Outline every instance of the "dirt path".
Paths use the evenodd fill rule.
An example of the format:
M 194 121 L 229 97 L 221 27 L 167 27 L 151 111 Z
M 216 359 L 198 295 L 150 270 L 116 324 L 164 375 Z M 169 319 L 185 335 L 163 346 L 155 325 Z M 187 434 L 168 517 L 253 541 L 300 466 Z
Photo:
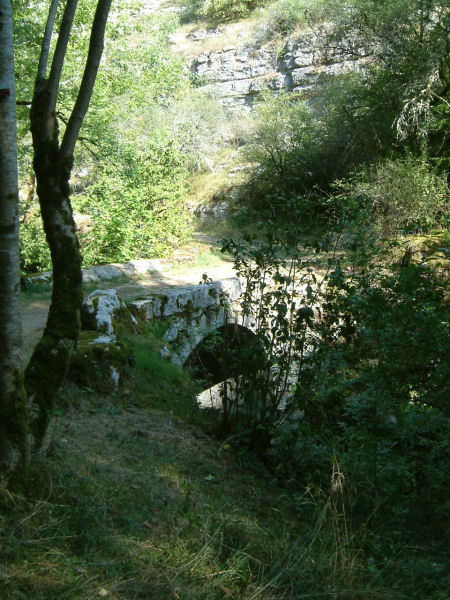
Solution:
M 107 289 L 112 288 L 116 289 L 120 297 L 125 300 L 132 300 L 144 297 L 152 293 L 189 285 L 196 285 L 200 283 L 204 274 L 213 280 L 219 280 L 234 276 L 233 264 L 226 260 L 217 259 L 217 264 L 210 266 L 205 266 L 188 264 L 171 266 L 161 271 L 154 272 L 138 279 L 132 278 L 123 278 L 119 284 L 109 281 L 99 281 L 93 288 L 91 283 L 86 295 L 96 289 Z M 24 364 L 28 361 L 34 347 L 38 341 L 44 328 L 50 302 L 50 292 L 41 294 L 37 296 L 29 293 L 23 294 L 21 303 L 23 339 L 22 357 Z

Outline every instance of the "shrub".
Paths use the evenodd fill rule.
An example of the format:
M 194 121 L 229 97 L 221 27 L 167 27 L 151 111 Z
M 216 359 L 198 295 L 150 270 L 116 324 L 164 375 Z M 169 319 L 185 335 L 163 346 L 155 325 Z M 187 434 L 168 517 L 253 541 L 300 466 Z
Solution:
M 246 153 L 249 160 L 259 164 L 253 175 L 253 192 L 251 198 L 254 208 L 272 211 L 273 197 L 281 194 L 280 202 L 276 203 L 276 210 L 294 196 L 299 197 L 298 204 L 311 204 L 311 193 L 318 189 L 327 192 L 334 178 L 346 176 L 348 171 L 385 153 L 393 140 L 392 126 L 393 113 L 387 112 L 374 87 L 364 88 L 364 79 L 360 73 L 350 73 L 329 84 L 323 94 L 322 105 L 313 110 L 307 102 L 300 100 L 296 94 L 284 92 L 275 97 L 268 93 L 262 94 L 255 105 L 255 125 L 246 147 Z M 319 199 L 319 194 L 315 193 L 315 198 Z
M 351 59 L 371 56 L 388 85 L 381 88 L 378 94 L 376 84 L 371 86 L 371 75 L 366 79 L 373 95 L 378 95 L 378 108 L 393 113 L 389 125 L 393 124 L 402 143 L 415 147 L 421 144 L 428 144 L 431 156 L 444 157 L 448 129 L 449 59 L 448 34 L 448 3 L 442 0 L 431 0 L 425 4 L 420 0 L 392 0 L 388 3 L 371 0 L 343 0 L 339 2 L 324 0 L 325 14 L 330 25 L 324 32 L 334 46 L 341 49 Z
M 29 273 L 51 270 L 52 266 L 50 254 L 43 229 L 40 211 L 38 208 L 28 212 L 23 215 L 20 229 L 20 266 L 23 271 Z
M 298 24 L 309 22 L 314 16 L 315 10 L 315 6 L 318 2 L 311 2 L 311 0 L 279 0 L 268 7 L 268 27 L 275 33 L 282 35 L 288 35 L 294 31 Z
M 359 197 L 368 209 L 371 219 L 375 218 L 375 227 L 381 235 L 390 236 L 398 232 L 410 233 L 427 231 L 431 228 L 438 226 L 448 211 L 448 189 L 445 177 L 436 173 L 429 163 L 422 159 L 417 159 L 410 156 L 403 159 L 381 161 L 361 171 L 346 182 L 337 186 L 343 193 L 353 197 Z
M 450 350 L 445 278 L 424 263 L 391 270 L 383 266 L 380 256 L 372 254 L 364 268 L 357 266 L 345 271 L 336 265 L 328 276 L 326 287 L 320 285 L 311 269 L 306 268 L 295 246 L 281 243 L 270 235 L 259 245 L 251 243 L 227 244 L 234 251 L 237 270 L 247 283 L 242 299 L 243 318 L 255 322 L 257 336 L 264 350 L 263 360 L 241 355 L 237 360 L 246 365 L 245 371 L 237 378 L 233 396 L 228 396 L 225 409 L 234 429 L 240 432 L 240 438 L 257 447 L 270 457 L 279 476 L 296 479 L 298 483 L 325 488 L 330 476 L 330 466 L 338 459 L 346 478 L 353 517 L 361 522 L 374 522 L 389 529 L 392 536 L 439 537 L 444 516 L 446 475 L 443 466 L 449 458 L 449 415 L 446 393 L 448 382 L 446 367 Z
M 245 439 L 253 446 L 265 449 L 295 409 L 291 400 L 297 377 L 308 348 L 315 343 L 312 337 L 315 319 L 313 306 L 316 300 L 320 286 L 311 268 L 302 268 L 301 252 L 297 250 L 287 232 L 285 241 L 275 238 L 270 232 L 262 241 L 250 236 L 238 241 L 224 240 L 223 250 L 231 252 L 234 256 L 236 272 L 244 283 L 241 299 L 242 326 L 253 323 L 253 341 L 222 354 L 229 363 L 224 372 L 239 373 L 230 391 L 225 383 L 223 418 L 225 427 L 240 431 L 240 438 Z
M 285 92 L 276 97 L 268 93 L 262 94 L 255 106 L 255 124 L 244 150 L 248 160 L 257 164 L 251 184 L 250 197 L 251 206 L 259 211 L 268 213 L 275 217 L 288 214 L 287 209 L 297 202 L 298 196 L 311 190 L 319 175 L 320 164 L 316 159 L 321 137 L 321 124 L 315 117 L 310 107 L 304 102 L 298 101 L 293 94 Z
M 249 158 L 259 163 L 260 167 L 265 173 L 267 177 L 277 177 L 277 182 L 292 186 L 293 180 L 307 177 L 305 170 L 308 166 L 309 161 L 308 156 L 317 138 L 317 125 L 312 112 L 306 103 L 300 101 L 293 95 L 286 91 L 275 97 L 269 93 L 262 93 L 255 105 L 255 127 L 246 149 Z
M 412 529 L 421 523 L 424 528 L 417 531 L 418 535 L 436 535 L 439 531 L 444 509 L 444 474 L 442 467 L 450 450 L 447 439 L 449 414 L 445 396 L 445 364 L 450 351 L 448 340 L 449 323 L 445 300 L 445 280 L 424 264 L 414 265 L 392 271 L 374 265 L 369 270 L 355 271 L 347 276 L 339 267 L 332 274 L 322 302 L 322 318 L 319 329 L 321 340 L 304 373 L 303 386 L 297 390 L 297 398 L 305 416 L 299 430 L 327 442 L 330 454 L 336 451 L 354 489 L 353 495 L 360 517 L 388 522 L 398 531 L 403 528 Z
M 214 23 L 227 22 L 240 19 L 249 16 L 254 9 L 260 5 L 264 4 L 264 0 L 191 0 L 186 9 L 184 14 L 184 18 L 189 21 L 194 20 L 203 20 Z
M 233 134 L 233 122 L 220 103 L 209 97 L 200 90 L 194 89 L 185 94 L 185 98 L 169 101 L 163 106 L 156 106 L 149 117 L 147 125 L 162 133 L 172 140 L 174 148 L 181 154 L 190 171 L 199 171 L 213 168 L 212 158 Z
M 171 249 L 185 240 L 189 230 L 189 224 L 185 212 L 186 182 L 187 171 L 181 157 L 168 140 L 160 140 L 160 145 L 155 144 L 144 152 L 135 152 L 130 149 L 122 152 L 120 165 L 106 165 L 99 168 L 95 183 L 88 187 L 85 193 L 73 200 L 75 208 L 92 217 L 93 227 L 81 241 L 84 265 L 128 260 L 143 257 L 163 256 Z

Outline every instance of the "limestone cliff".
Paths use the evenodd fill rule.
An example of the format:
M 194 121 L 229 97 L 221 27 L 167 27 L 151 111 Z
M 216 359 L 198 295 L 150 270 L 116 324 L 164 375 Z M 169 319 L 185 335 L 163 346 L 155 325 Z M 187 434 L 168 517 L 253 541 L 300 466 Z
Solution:
M 206 92 L 226 106 L 234 109 L 251 107 L 257 94 L 263 90 L 273 90 L 275 94 L 281 90 L 292 91 L 314 103 L 320 99 L 322 87 L 334 77 L 350 69 L 357 68 L 360 61 L 347 59 L 342 50 L 323 46 L 323 36 L 309 30 L 294 34 L 282 40 L 268 41 L 258 38 L 257 31 L 232 31 L 230 37 L 230 26 L 221 28 L 192 30 L 189 34 L 178 34 L 173 37 L 173 43 L 179 53 L 191 54 L 190 66 L 194 82 Z

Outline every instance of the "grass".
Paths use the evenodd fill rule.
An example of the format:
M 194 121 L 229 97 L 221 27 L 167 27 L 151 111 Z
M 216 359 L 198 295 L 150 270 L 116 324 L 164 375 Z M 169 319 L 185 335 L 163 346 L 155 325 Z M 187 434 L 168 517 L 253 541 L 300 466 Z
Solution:
M 131 345 L 135 364 L 132 384 L 129 388 L 130 395 L 129 399 L 134 405 L 144 408 L 149 408 L 165 410 L 176 416 L 193 419 L 197 416 L 198 412 L 196 401 L 197 386 L 193 380 L 179 367 L 159 355 L 159 351 L 165 344 L 159 340 L 167 323 L 156 322 L 143 334 L 127 341 Z
M 159 356 L 165 325 L 157 322 L 141 335 L 130 338 L 135 363 L 131 376 L 115 398 L 67 385 L 61 394 L 53 438 L 45 463 L 34 461 L 30 486 L 24 496 L 0 493 L 0 592 L 1 600 L 86 600 L 104 597 L 114 600 L 219 600 L 226 599 L 249 600 L 379 600 L 443 600 L 448 596 L 444 577 L 446 556 L 429 546 L 412 547 L 406 540 L 394 545 L 395 532 L 378 532 L 351 524 L 341 503 L 328 490 L 304 489 L 278 479 L 259 457 L 211 434 L 217 427 L 213 413 L 199 411 L 195 400 L 197 385 L 185 372 Z M 208 266 L 220 257 L 214 250 L 198 254 L 196 262 Z M 442 246 L 440 237 L 431 244 L 431 251 Z
M 222 197 L 226 192 L 230 185 L 230 181 L 225 170 L 221 170 L 214 173 L 199 173 L 192 176 L 190 194 L 191 202 L 197 206 L 204 205 L 211 203 L 216 199 Z
M 192 255 L 189 259 L 173 264 L 169 272 L 170 274 L 175 275 L 184 272 L 188 269 L 205 268 L 203 269 L 211 268 L 215 268 L 228 266 L 231 260 L 231 258 L 229 254 L 221 252 L 219 247 L 214 247 L 205 249 L 201 246 L 197 248 L 193 246 Z
M 284 514 L 283 501 L 277 498 L 277 511 L 271 510 L 276 498 L 265 504 L 258 501 L 262 493 L 267 500 L 268 486 L 251 472 L 246 473 L 224 450 L 221 443 L 208 437 L 202 430 L 174 416 L 175 406 L 165 403 L 171 393 L 178 392 L 179 412 L 184 411 L 189 394 L 187 376 L 154 354 L 155 343 L 151 340 L 135 347 L 136 373 L 132 394 L 127 393 L 115 405 L 106 397 L 83 394 L 75 388 L 65 390 L 66 404 L 71 406 L 56 421 L 56 431 L 45 465 L 36 465 L 35 492 L 29 497 L 9 496 L 0 527 L 1 556 L 0 577 L 2 599 L 23 598 L 44 599 L 109 597 L 114 598 L 216 598 L 239 597 L 247 588 L 252 589 L 260 578 L 262 567 L 270 562 L 272 535 L 284 537 L 288 522 L 280 522 L 280 514 Z M 165 404 L 164 412 L 153 407 Z M 164 386 L 154 385 L 157 378 Z
M 12 496 L 2 524 L 2 563 L 0 581 L 4 598 L 63 599 L 84 599 L 104 596 L 115 599 L 147 598 L 170 599 L 273 598 L 273 589 L 282 589 L 283 579 L 291 579 L 294 565 L 289 566 L 289 576 L 280 569 L 289 556 L 292 564 L 293 529 L 300 533 L 302 527 L 282 491 L 250 470 L 246 472 L 232 458 L 221 452 L 221 445 L 194 428 L 166 413 L 128 407 L 120 410 L 106 403 L 96 408 L 79 408 L 59 419 L 57 433 L 39 485 L 45 495 L 33 500 Z
M 198 410 L 195 403 L 196 385 L 186 373 L 159 357 L 161 328 L 157 326 L 132 340 L 135 363 L 132 376 L 115 399 L 67 385 L 61 394 L 52 440 L 45 462 L 34 461 L 29 491 L 24 495 L 0 494 L 0 587 L 2 600 L 92 600 L 103 597 L 112 600 L 282 600 L 320 599 L 362 600 L 416 598 L 443 600 L 445 595 L 413 596 L 407 577 L 398 577 L 402 555 L 394 555 L 377 569 L 363 550 L 364 536 L 355 536 L 340 503 L 327 491 L 306 489 L 294 491 L 278 480 L 255 455 L 209 435 L 211 415 Z
M 204 21 L 190 22 L 186 22 L 177 28 L 177 32 L 180 36 L 174 48 L 174 52 L 181 54 L 191 59 L 199 55 L 204 52 L 216 51 L 228 46 L 243 44 L 250 40 L 254 29 L 258 22 L 251 16 L 237 21 L 225 23 L 217 23 Z M 217 29 L 221 35 L 211 35 L 201 38 L 196 39 L 189 35 L 200 29 L 200 30 Z

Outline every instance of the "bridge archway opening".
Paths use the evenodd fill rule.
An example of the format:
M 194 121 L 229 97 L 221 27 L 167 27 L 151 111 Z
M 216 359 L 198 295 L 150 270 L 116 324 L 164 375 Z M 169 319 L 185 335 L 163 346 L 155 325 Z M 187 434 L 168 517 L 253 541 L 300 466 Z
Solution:
M 234 379 L 247 370 L 262 368 L 265 361 L 265 351 L 263 345 L 254 332 L 244 326 L 236 324 L 225 324 L 204 337 L 191 352 L 184 364 L 185 368 L 191 371 L 196 379 L 202 382 L 202 389 L 207 389 L 229 379 Z

